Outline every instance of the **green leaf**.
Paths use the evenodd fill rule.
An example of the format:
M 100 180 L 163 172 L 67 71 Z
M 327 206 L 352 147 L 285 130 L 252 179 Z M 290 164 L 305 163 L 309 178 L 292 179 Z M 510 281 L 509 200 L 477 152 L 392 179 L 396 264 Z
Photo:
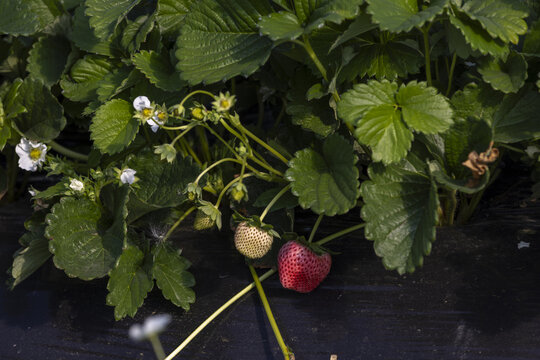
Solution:
M 80 5 L 75 11 L 73 18 L 73 28 L 69 35 L 70 40 L 79 48 L 88 52 L 102 55 L 111 56 L 116 55 L 119 51 L 113 40 L 107 40 L 99 39 L 95 33 L 95 30 L 89 25 L 89 18 L 85 13 L 85 9 L 84 5 Z
M 25 107 L 27 111 L 18 115 L 13 121 L 21 132 L 29 139 L 43 142 L 49 142 L 57 137 L 66 124 L 66 120 L 63 116 L 63 109 L 57 99 L 41 81 L 30 78 L 26 78 L 18 90 L 18 95 L 14 103 L 19 106 Z
M 478 50 L 484 55 L 491 55 L 497 57 L 504 57 L 508 54 L 509 50 L 508 46 L 500 39 L 493 39 L 486 30 L 483 29 L 480 23 L 471 19 L 459 12 L 454 16 L 450 15 L 449 17 L 450 23 L 456 27 L 459 30 L 467 44 L 469 44 L 473 50 Z
M 186 14 L 188 13 L 191 6 L 194 2 L 194 0 L 158 0 L 158 7 L 156 19 L 162 34 L 166 36 L 171 36 L 175 37 L 179 35 L 180 29 Z
M 114 65 L 105 58 L 97 55 L 88 55 L 83 58 L 78 60 L 71 68 L 68 76 L 64 76 L 60 82 L 60 84 L 63 90 L 63 95 L 73 101 L 81 101 L 85 102 L 97 99 L 97 91 L 103 78 L 114 70 Z
M 33 78 L 43 81 L 44 84 L 49 87 L 55 84 L 60 78 L 64 71 L 71 48 L 70 43 L 63 38 L 64 37 L 57 36 L 53 37 L 41 37 L 33 46 L 29 53 L 27 70 Z
M 529 32 L 526 36 L 523 43 L 523 53 L 540 55 L 540 20 L 537 20 L 531 28 Z
M 357 17 L 341 35 L 340 34 L 330 48 L 329 52 L 333 51 L 336 48 L 342 44 L 360 35 L 376 28 L 377 28 L 377 24 L 372 23 L 371 16 L 366 14 L 362 14 Z
M 515 93 L 524 85 L 527 78 L 527 63 L 522 55 L 516 52 L 512 51 L 505 61 L 501 59 L 486 59 L 479 64 L 478 71 L 482 76 L 483 80 L 491 85 L 494 89 L 499 90 L 505 93 Z
M 162 291 L 164 297 L 185 310 L 189 310 L 191 304 L 195 302 L 195 292 L 191 289 L 195 284 L 195 280 L 192 274 L 186 270 L 190 267 L 190 262 L 180 255 L 180 252 L 165 244 L 160 244 L 153 248 L 154 259 L 152 271 L 157 285 Z
M 131 9 L 142 0 L 118 0 L 114 1 L 106 0 L 88 0 L 85 2 L 86 8 L 86 15 L 89 16 L 89 23 L 95 30 L 96 37 L 103 39 L 107 39 L 111 37 L 119 23 L 123 20 Z
M 31 35 L 41 30 L 54 21 L 55 17 L 43 0 L 2 0 L 0 3 L 0 12 L 3 16 L 0 17 L 0 33 L 15 35 Z
M 260 36 L 257 26 L 258 19 L 272 12 L 270 5 L 264 0 L 202 0 L 195 3 L 185 18 L 182 27 L 181 34 L 178 39 L 176 55 L 178 59 L 177 69 L 181 72 L 183 78 L 193 85 L 203 82 L 210 83 L 228 79 L 241 74 L 246 76 L 250 75 L 266 62 L 271 52 L 272 44 L 270 39 Z
M 516 94 L 512 94 L 506 95 L 498 111 L 495 113 L 493 127 L 494 137 L 494 141 L 506 143 L 511 143 L 533 139 L 540 137 L 540 123 L 539 119 L 540 109 L 540 93 L 528 86 L 523 88 Z
M 120 43 L 127 52 L 132 53 L 138 50 L 147 37 L 154 27 L 155 19 L 154 15 L 143 15 L 132 21 L 127 19 L 127 24 L 125 28 L 122 33 L 122 37 Z
M 437 182 L 438 183 L 443 186 L 450 190 L 456 190 L 468 194 L 473 194 L 479 191 L 483 190 L 488 183 L 490 178 L 488 169 L 479 182 L 473 186 L 469 185 L 469 179 L 456 179 L 452 178 L 446 174 L 441 165 L 438 161 L 428 161 L 428 166 L 430 173 Z M 469 173 L 470 176 L 470 170 Z
M 297 152 L 294 157 L 289 163 L 289 168 L 284 176 L 291 182 L 291 192 L 299 198 L 299 204 L 305 209 L 309 209 L 318 214 L 324 214 L 328 216 L 345 213 L 356 206 L 356 200 L 359 195 L 359 183 L 358 179 L 359 173 L 355 165 L 357 160 L 354 154 L 352 145 L 339 135 L 331 135 L 324 142 L 321 153 L 309 148 Z
M 514 44 L 518 44 L 519 36 L 527 33 L 527 25 L 524 19 L 528 16 L 527 11 L 524 11 L 522 5 L 515 1 L 511 0 L 471 0 L 464 3 L 461 10 L 467 14 L 471 19 L 479 21 L 491 36 L 501 39 L 504 42 L 510 42 Z
M 366 84 L 358 84 L 352 89 L 343 94 L 342 99 L 338 104 L 338 113 L 344 121 L 356 127 L 355 135 L 359 141 L 372 147 L 374 161 L 382 161 L 386 164 L 399 161 L 404 158 L 410 148 L 413 137 L 412 130 L 428 134 L 439 133 L 449 128 L 452 123 L 452 111 L 445 97 L 437 93 L 435 89 L 415 81 L 403 86 L 396 92 L 397 84 L 386 81 L 381 82 L 371 81 Z
M 401 86 L 396 96 L 397 103 L 401 107 L 403 118 L 409 127 L 415 131 L 427 134 L 441 133 L 448 129 L 453 123 L 452 117 L 453 112 L 447 99 L 442 95 L 437 93 L 436 89 L 432 87 L 428 87 L 425 83 L 419 83 L 413 81 Z
M 105 102 L 126 89 L 134 85 L 139 77 L 137 72 L 130 67 L 125 66 L 119 69 L 115 69 L 111 72 L 104 76 L 102 80 L 98 83 L 98 87 L 96 90 L 98 97 L 98 102 Z
M 136 246 L 130 245 L 122 251 L 114 269 L 110 272 L 107 287 L 109 293 L 107 296 L 107 304 L 115 307 L 114 311 L 116 320 L 120 320 L 127 316 L 134 317 L 139 307 L 143 304 L 144 300 L 153 287 L 153 280 L 144 267 L 144 253 Z
M 57 267 L 64 270 L 68 276 L 89 280 L 105 276 L 114 266 L 116 259 L 120 254 L 124 239 L 114 231 L 109 232 L 102 219 L 100 208 L 96 203 L 84 198 L 78 199 L 64 196 L 52 209 L 50 214 L 46 218 L 47 226 L 46 235 L 50 240 L 49 249 L 54 255 L 53 261 Z
M 308 34 L 317 29 L 321 28 L 326 22 L 330 22 L 338 24 L 347 19 L 351 19 L 358 15 L 359 11 L 359 7 L 363 4 L 364 0 L 319 0 L 311 13 L 305 27 L 305 33 Z M 302 0 L 308 2 L 313 3 L 313 0 Z
M 139 128 L 139 120 L 133 117 L 131 104 L 124 100 L 120 99 L 114 99 L 101 106 L 97 110 L 90 126 L 91 138 L 94 142 L 94 144 L 102 153 L 113 154 L 120 152 L 125 148 L 134 140 Z
M 377 22 L 382 30 L 386 30 L 398 33 L 398 32 L 409 31 L 414 27 L 421 27 L 427 22 L 431 22 L 437 15 L 441 14 L 450 0 L 431 0 L 429 5 L 421 10 L 418 7 L 418 2 L 415 0 L 367 0 L 368 4 L 367 12 L 371 14 L 374 22 Z
M 179 90 L 185 87 L 186 83 L 180 79 L 180 75 L 164 54 L 158 54 L 152 51 L 141 51 L 140 53 L 134 54 L 132 59 L 134 64 L 153 84 L 162 89 L 168 91 L 174 91 Z
M 193 182 L 198 175 L 200 171 L 197 165 L 192 163 L 191 158 L 186 158 L 182 159 L 178 155 L 172 164 L 165 161 L 160 161 L 159 157 L 150 152 L 145 152 L 127 162 L 128 166 L 136 171 L 139 178 L 139 188 L 133 190 L 140 201 L 146 204 L 161 207 L 174 207 L 183 203 L 187 199 L 183 193 L 188 183 Z
M 503 99 L 503 94 L 494 90 L 489 86 L 485 84 L 479 86 L 474 83 L 470 83 L 462 89 L 455 92 L 451 100 L 452 105 L 453 105 L 455 118 L 464 120 L 470 117 L 476 117 L 484 120 L 491 125 L 493 121 L 493 115 Z
M 262 34 L 266 35 L 271 39 L 275 41 L 283 39 L 289 40 L 293 40 L 300 36 L 305 32 L 298 19 L 293 13 L 282 11 L 284 12 L 273 13 L 264 17 L 259 21 L 258 25 Z
M 414 271 L 417 266 L 423 266 L 423 255 L 429 255 L 435 236 L 437 220 L 437 211 L 439 204 L 436 185 L 424 172 L 416 168 L 405 159 L 401 164 L 384 167 L 379 164 L 374 164 L 368 168 L 368 173 L 371 180 L 362 183 L 361 192 L 365 204 L 362 209 L 361 214 L 366 223 L 365 234 L 367 239 L 374 241 L 374 248 L 377 255 L 382 258 L 384 266 L 389 269 L 395 269 L 401 274 Z
M 339 74 L 340 82 L 353 80 L 358 77 L 363 77 L 367 76 L 379 79 L 388 79 L 392 80 L 401 77 L 405 77 L 409 74 L 414 74 L 418 73 L 423 63 L 422 56 L 416 47 L 415 42 L 409 41 L 390 41 L 381 43 L 374 40 L 374 42 L 364 43 L 359 46 L 357 55 L 347 64 Z
M 57 196 L 64 195 L 69 185 L 67 180 L 63 181 L 61 181 L 53 185 L 42 191 L 36 192 L 36 195 L 32 197 L 34 198 L 32 199 L 49 199 L 53 198 Z
M 10 287 L 13 288 L 31 275 L 45 263 L 51 256 L 48 241 L 44 236 L 43 231 L 38 232 L 31 232 L 27 233 L 26 240 L 30 239 L 28 247 L 21 249 L 14 254 L 13 264 L 11 270 L 11 274 L 14 280 Z
M 473 151 L 480 153 L 487 150 L 492 139 L 492 133 L 490 125 L 486 121 L 471 117 L 466 118 L 458 118 L 450 129 L 444 134 L 445 146 L 445 157 L 450 174 L 459 179 L 464 179 L 471 171 L 461 164 L 468 159 L 468 154 Z

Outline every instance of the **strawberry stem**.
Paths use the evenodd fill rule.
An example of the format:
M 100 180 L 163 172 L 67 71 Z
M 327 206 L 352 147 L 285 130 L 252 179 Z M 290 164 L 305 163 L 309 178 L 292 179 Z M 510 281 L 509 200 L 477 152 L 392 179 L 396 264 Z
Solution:
M 284 341 L 281 334 L 274 317 L 269 304 L 266 296 L 263 289 L 258 276 L 252 265 L 248 265 L 251 273 L 253 277 L 259 296 L 263 305 L 268 319 L 271 325 L 272 329 L 284 356 L 285 360 L 290 360 L 291 353 Z
M 260 217 L 260 221 L 262 222 L 264 218 L 269 212 L 274 204 L 278 201 L 281 196 L 282 196 L 290 189 L 291 185 L 292 184 L 289 184 L 283 188 L 270 202 L 266 207 Z
M 218 316 L 231 305 L 255 287 L 255 283 L 253 282 L 247 286 L 230 299 L 223 305 L 212 314 L 200 325 L 172 352 L 164 360 L 171 360 L 183 350 L 200 332 Z M 269 270 L 260 277 L 259 280 L 263 281 L 272 275 L 276 273 L 276 270 Z
M 187 216 L 192 212 L 198 208 L 194 206 L 185 211 L 184 213 L 174 224 L 168 231 L 164 237 L 163 236 L 162 242 L 163 242 L 169 238 L 172 234 L 174 231 Z
M 366 223 L 361 223 L 338 232 L 328 236 L 319 241 L 315 242 L 317 243 L 315 244 L 322 245 L 339 237 L 355 231 L 365 227 Z
M 311 243 L 318 228 L 324 216 L 323 214 L 320 214 L 316 221 L 312 230 L 309 237 L 308 242 L 309 243 Z

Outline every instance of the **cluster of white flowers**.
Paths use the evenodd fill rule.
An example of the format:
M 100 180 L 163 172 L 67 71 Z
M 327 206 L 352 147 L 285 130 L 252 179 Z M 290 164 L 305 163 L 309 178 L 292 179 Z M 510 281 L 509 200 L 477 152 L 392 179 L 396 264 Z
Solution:
M 135 110 L 141 113 L 143 118 L 150 127 L 153 132 L 157 132 L 160 127 L 164 125 L 167 117 L 167 114 L 162 111 L 155 110 L 147 96 L 137 96 L 133 102 L 133 106 Z
M 47 146 L 42 143 L 33 141 L 23 138 L 22 137 L 20 143 L 16 147 L 15 151 L 19 157 L 19 162 L 18 160 L 19 167 L 25 170 L 34 172 L 40 167 L 45 160 L 45 158 L 47 151 Z
M 137 324 L 132 325 L 129 330 L 129 336 L 134 340 L 139 341 L 147 339 L 160 333 L 164 331 L 172 319 L 171 315 L 167 314 L 157 315 L 146 318 L 143 325 Z

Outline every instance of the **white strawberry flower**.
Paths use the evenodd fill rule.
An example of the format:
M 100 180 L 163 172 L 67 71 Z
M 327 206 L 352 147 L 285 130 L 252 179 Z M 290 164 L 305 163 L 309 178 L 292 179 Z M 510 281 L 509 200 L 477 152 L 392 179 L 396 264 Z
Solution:
M 150 119 L 147 120 L 147 124 L 151 126 L 151 130 L 155 133 L 160 127 L 160 126 L 164 125 L 166 120 L 167 116 L 164 112 L 159 111 L 155 111 L 154 116 Z
M 135 176 L 136 172 L 135 170 L 128 168 L 127 168 L 123 170 L 122 171 L 120 175 L 120 181 L 124 184 L 129 184 L 129 185 L 133 184 L 137 180 Z
M 224 94 L 220 92 L 219 95 L 218 99 L 217 99 L 213 102 L 212 103 L 214 109 L 219 112 L 224 112 L 229 110 L 235 103 L 235 95 L 230 95 L 229 91 Z
M 137 96 L 133 102 L 133 106 L 137 111 L 141 111 L 148 108 L 151 108 L 151 103 L 149 99 L 145 96 Z
M 20 143 L 16 147 L 16 152 L 19 157 L 19 162 L 18 160 L 19 167 L 25 170 L 34 172 L 38 169 L 45 160 L 45 158 L 47 151 L 47 146 L 44 144 L 39 142 L 31 141 L 22 137 Z
M 140 341 L 146 339 L 153 337 L 164 331 L 172 319 L 171 315 L 167 314 L 157 315 L 146 318 L 143 325 L 137 324 L 132 325 L 129 330 L 129 336 L 134 340 Z
M 84 183 L 77 179 L 71 179 L 71 181 L 69 187 L 74 191 L 80 192 L 83 191 L 84 187 Z

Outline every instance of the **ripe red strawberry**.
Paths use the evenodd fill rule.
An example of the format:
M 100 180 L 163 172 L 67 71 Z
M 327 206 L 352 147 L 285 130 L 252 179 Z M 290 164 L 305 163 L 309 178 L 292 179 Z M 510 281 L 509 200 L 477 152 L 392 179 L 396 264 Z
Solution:
M 278 265 L 280 281 L 283 287 L 303 293 L 311 292 L 314 289 L 323 281 L 330 271 L 331 263 L 331 256 L 327 252 L 322 255 L 318 255 L 305 245 L 295 241 L 288 241 L 280 250 L 278 256 Z
M 234 239 L 235 245 L 238 251 L 245 256 L 252 259 L 261 258 L 271 249 L 273 241 L 273 236 L 268 232 L 255 226 L 251 226 L 245 220 L 237 226 Z

